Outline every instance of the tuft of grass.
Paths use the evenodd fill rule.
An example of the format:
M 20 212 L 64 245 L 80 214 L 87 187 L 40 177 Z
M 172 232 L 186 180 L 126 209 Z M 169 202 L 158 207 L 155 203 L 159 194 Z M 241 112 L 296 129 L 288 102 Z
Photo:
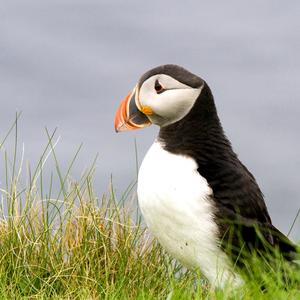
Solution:
M 299 285 L 300 271 L 278 259 L 277 264 L 271 266 L 255 261 L 249 266 L 252 276 L 245 277 L 245 283 L 241 288 L 234 290 L 229 288 L 222 291 L 212 289 L 200 273 L 187 271 L 169 257 L 155 240 L 151 236 L 137 215 L 137 204 L 132 185 L 118 200 L 111 185 L 107 194 L 99 196 L 94 191 L 93 175 L 95 170 L 95 161 L 79 180 L 70 179 L 72 167 L 80 151 L 79 147 L 66 170 L 62 170 L 55 150 L 57 143 L 54 133 L 46 132 L 48 141 L 37 164 L 32 170 L 29 166 L 24 172 L 23 164 L 24 150 L 19 156 L 17 131 L 18 117 L 9 132 L 15 130 L 14 141 L 11 151 L 6 150 L 4 142 L 0 143 L 0 150 L 3 155 L 0 192 L 1 200 L 0 223 L 0 299 L 16 299 L 20 298 L 41 299 L 223 299 L 300 299 Z M 56 169 L 45 186 L 45 164 L 52 157 Z

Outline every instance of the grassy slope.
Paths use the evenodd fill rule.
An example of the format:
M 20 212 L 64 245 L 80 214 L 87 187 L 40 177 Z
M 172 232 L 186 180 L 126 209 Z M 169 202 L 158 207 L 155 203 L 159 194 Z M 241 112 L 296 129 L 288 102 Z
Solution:
M 151 237 L 135 213 L 136 200 L 128 190 L 121 199 L 116 199 L 112 189 L 107 196 L 97 197 L 92 189 L 93 166 L 79 181 L 72 181 L 68 179 L 73 160 L 65 174 L 60 169 L 54 150 L 55 146 L 53 137 L 48 134 L 49 142 L 36 168 L 27 174 L 27 184 L 23 187 L 19 182 L 20 170 L 21 166 L 17 166 L 17 146 L 13 152 L 11 160 L 0 141 L 0 150 L 3 154 L 5 170 L 0 193 L 3 205 L 0 220 L 0 299 L 8 299 L 26 297 L 33 299 L 46 299 L 50 298 L 79 299 L 95 298 L 106 299 L 300 299 L 299 284 L 300 274 L 288 267 L 284 269 L 271 267 L 263 270 L 260 263 L 252 264 L 253 278 L 246 279 L 245 286 L 238 290 L 213 291 L 200 274 L 183 271 L 161 248 Z M 54 197 L 51 191 L 51 183 L 45 187 L 43 183 L 43 164 L 50 152 L 56 163 L 56 174 L 61 186 L 60 192 Z M 282 282 L 282 269 L 290 280 L 289 284 Z M 266 287 L 264 293 L 260 288 L 262 284 Z

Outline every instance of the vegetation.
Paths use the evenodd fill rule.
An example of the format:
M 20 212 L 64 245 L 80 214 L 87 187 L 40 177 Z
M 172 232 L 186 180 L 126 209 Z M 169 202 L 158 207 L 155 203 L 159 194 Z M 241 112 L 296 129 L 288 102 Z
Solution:
M 94 163 L 79 180 L 70 180 L 72 167 L 80 149 L 76 153 L 66 171 L 61 170 L 55 151 L 55 131 L 52 135 L 47 132 L 48 142 L 36 167 L 32 170 L 28 167 L 26 172 L 22 171 L 23 154 L 18 157 L 17 119 L 8 134 L 0 144 L 0 150 L 3 155 L 0 192 L 1 198 L 0 233 L 0 299 L 28 298 L 33 299 L 187 299 L 300 299 L 300 272 L 280 260 L 273 266 L 256 261 L 249 266 L 252 276 L 245 277 L 245 285 L 238 289 L 213 290 L 200 274 L 187 271 L 169 257 L 146 230 L 136 210 L 136 200 L 133 183 L 121 198 L 117 200 L 112 187 L 107 195 L 96 196 L 93 186 Z M 45 187 L 44 163 L 51 155 L 55 163 L 55 173 Z M 14 140 L 13 151 L 5 150 L 5 144 L 12 136 Z M 55 177 L 59 183 L 59 189 L 54 193 Z M 25 172 L 25 185 L 22 177 Z

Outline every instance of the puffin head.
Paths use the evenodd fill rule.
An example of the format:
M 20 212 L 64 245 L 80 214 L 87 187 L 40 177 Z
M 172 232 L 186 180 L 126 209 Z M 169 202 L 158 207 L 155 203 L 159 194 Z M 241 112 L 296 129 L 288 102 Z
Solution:
M 132 91 L 124 99 L 121 103 L 117 111 L 115 118 L 115 128 L 116 132 L 125 131 L 135 129 L 143 128 L 153 124 L 164 127 L 177 122 L 185 117 L 190 111 L 199 97 L 205 84 L 204 80 L 181 67 L 176 65 L 162 65 L 147 72 L 142 76 Z

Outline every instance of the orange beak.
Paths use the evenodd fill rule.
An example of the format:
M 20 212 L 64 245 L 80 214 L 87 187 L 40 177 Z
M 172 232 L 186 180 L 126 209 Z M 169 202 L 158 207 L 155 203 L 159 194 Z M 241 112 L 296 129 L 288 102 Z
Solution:
M 116 132 L 120 132 L 137 129 L 143 128 L 152 124 L 146 115 L 138 109 L 136 102 L 136 87 L 134 90 L 123 99 L 120 104 L 117 110 L 115 118 L 114 126 Z

